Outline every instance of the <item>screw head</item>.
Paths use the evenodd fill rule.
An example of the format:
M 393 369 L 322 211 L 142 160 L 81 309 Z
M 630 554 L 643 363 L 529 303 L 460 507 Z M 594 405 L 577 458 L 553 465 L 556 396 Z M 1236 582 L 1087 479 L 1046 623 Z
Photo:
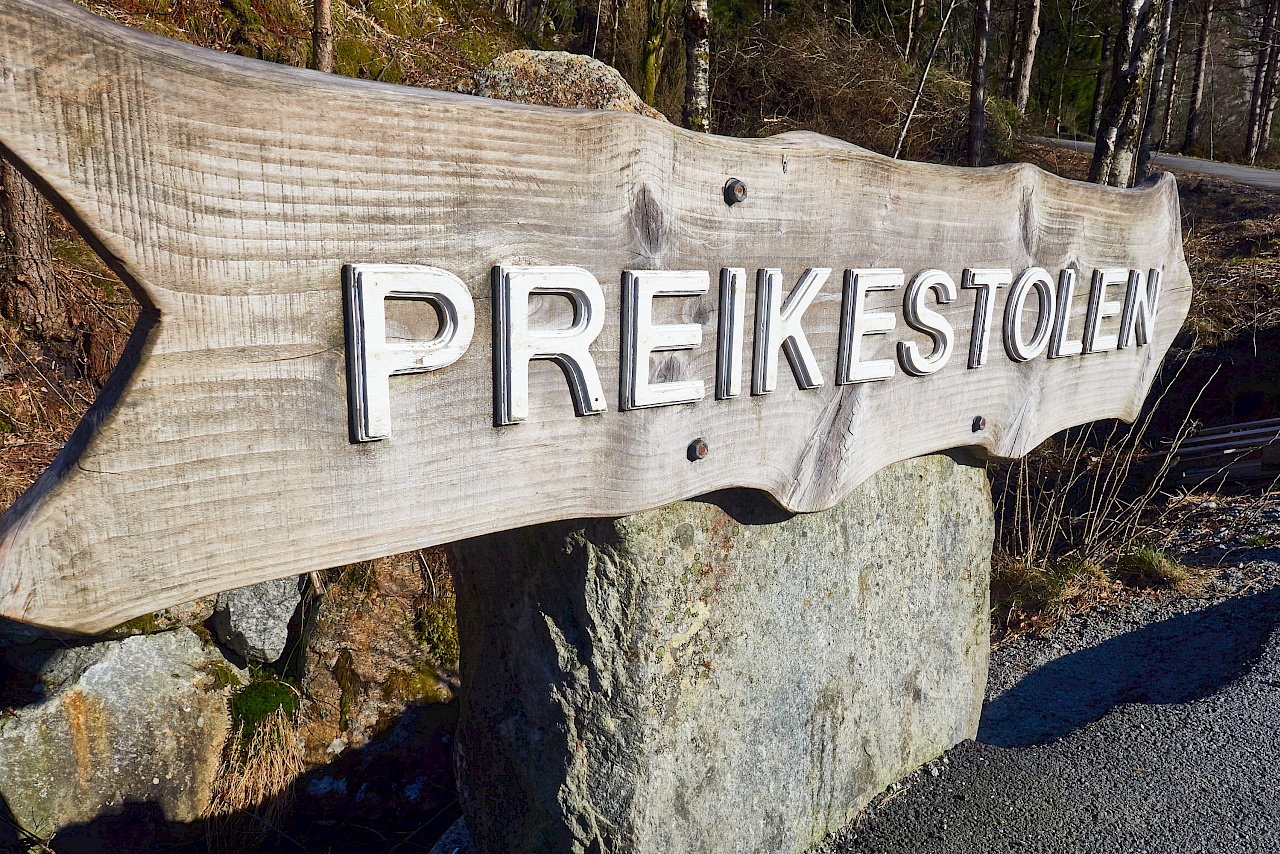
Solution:
M 975 416 L 972 422 L 972 432 L 980 432 L 984 430 L 986 426 L 986 419 L 981 415 Z
M 736 178 L 731 178 L 726 183 L 723 191 L 725 203 L 730 206 L 745 201 L 747 194 L 747 189 L 745 183 Z
M 704 459 L 710 451 L 706 442 L 703 438 L 699 438 L 691 442 L 687 451 L 687 456 L 690 462 Z

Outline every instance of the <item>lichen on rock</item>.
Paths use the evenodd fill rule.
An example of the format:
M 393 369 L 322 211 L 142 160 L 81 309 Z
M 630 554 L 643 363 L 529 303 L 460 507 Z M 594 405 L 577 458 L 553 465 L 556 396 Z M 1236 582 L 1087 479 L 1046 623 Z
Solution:
M 64 827 L 122 811 L 126 803 L 155 803 L 169 822 L 194 822 L 206 811 L 229 725 L 225 694 L 248 678 L 187 628 L 61 650 L 45 648 L 6 650 L 9 667 L 31 678 L 33 693 L 44 698 L 0 716 L 0 793 L 16 820 L 29 832 L 43 838 Z
M 486 67 L 475 73 L 470 82 L 461 88 L 469 94 L 529 104 L 559 107 L 626 111 L 666 121 L 666 117 L 648 104 L 631 88 L 616 69 L 590 57 L 558 51 L 517 50 L 501 55 Z

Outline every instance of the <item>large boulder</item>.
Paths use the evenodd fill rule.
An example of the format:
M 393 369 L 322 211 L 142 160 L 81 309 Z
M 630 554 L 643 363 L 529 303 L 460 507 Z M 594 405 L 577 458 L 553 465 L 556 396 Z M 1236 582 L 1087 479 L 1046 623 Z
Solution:
M 0 713 L 0 793 L 13 816 L 30 832 L 43 837 L 68 826 L 121 812 L 127 804 L 154 803 L 169 822 L 191 822 L 200 818 L 207 807 L 230 725 L 226 701 L 227 688 L 242 684 L 246 677 L 188 628 L 63 650 L 40 648 L 6 650 L 11 679 L 21 674 L 30 680 L 30 694 L 41 699 Z
M 501 55 L 488 66 L 474 74 L 469 85 L 463 87 L 468 93 L 485 97 L 546 106 L 627 111 L 666 121 L 664 115 L 647 104 L 625 81 L 619 72 L 594 58 L 560 51 L 517 50 Z
M 988 572 L 995 525 L 985 470 L 940 455 L 899 463 L 882 470 L 831 511 L 788 517 L 758 494 L 734 491 L 625 518 L 555 523 L 454 544 L 463 689 L 456 758 L 464 811 L 478 852 L 626 852 L 630 854 L 778 854 L 803 850 L 844 824 L 889 784 L 977 731 L 988 660 Z
M 212 626 L 220 641 L 250 662 L 267 664 L 275 662 L 284 654 L 290 637 L 290 629 L 299 610 L 305 587 L 305 576 L 290 576 L 229 591 L 217 595 L 212 614 Z

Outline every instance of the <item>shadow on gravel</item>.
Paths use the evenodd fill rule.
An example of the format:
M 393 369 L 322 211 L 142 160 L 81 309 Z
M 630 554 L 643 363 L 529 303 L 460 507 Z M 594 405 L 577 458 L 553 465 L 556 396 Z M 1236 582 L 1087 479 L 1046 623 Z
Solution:
M 986 703 L 976 740 L 1001 747 L 1016 747 L 1047 743 L 1098 719 L 1114 707 L 1128 703 L 1161 704 L 1185 703 L 1207 696 L 1245 672 L 1256 659 L 1273 629 L 1280 623 L 1280 588 L 1232 599 L 1193 613 L 1170 618 L 1055 660 L 1026 675 L 1017 685 Z

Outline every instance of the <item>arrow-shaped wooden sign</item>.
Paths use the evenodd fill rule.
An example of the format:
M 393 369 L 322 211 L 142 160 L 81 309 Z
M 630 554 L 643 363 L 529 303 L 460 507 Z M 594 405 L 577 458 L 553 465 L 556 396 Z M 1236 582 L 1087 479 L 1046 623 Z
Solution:
M 1015 458 L 1063 427 L 1106 417 L 1133 418 L 1191 300 L 1172 176 L 1129 192 L 1071 182 L 1023 165 L 974 170 L 898 162 L 828 138 L 799 132 L 759 141 L 700 135 L 630 114 L 540 108 L 324 75 L 211 52 L 127 29 L 59 0 L 0 0 L 0 142 L 132 288 L 145 309 L 123 361 L 55 464 L 0 520 L 0 615 L 48 626 L 94 632 L 146 611 L 258 581 L 554 519 L 625 514 L 728 487 L 760 488 L 792 511 L 825 510 L 883 465 L 957 446 Z

